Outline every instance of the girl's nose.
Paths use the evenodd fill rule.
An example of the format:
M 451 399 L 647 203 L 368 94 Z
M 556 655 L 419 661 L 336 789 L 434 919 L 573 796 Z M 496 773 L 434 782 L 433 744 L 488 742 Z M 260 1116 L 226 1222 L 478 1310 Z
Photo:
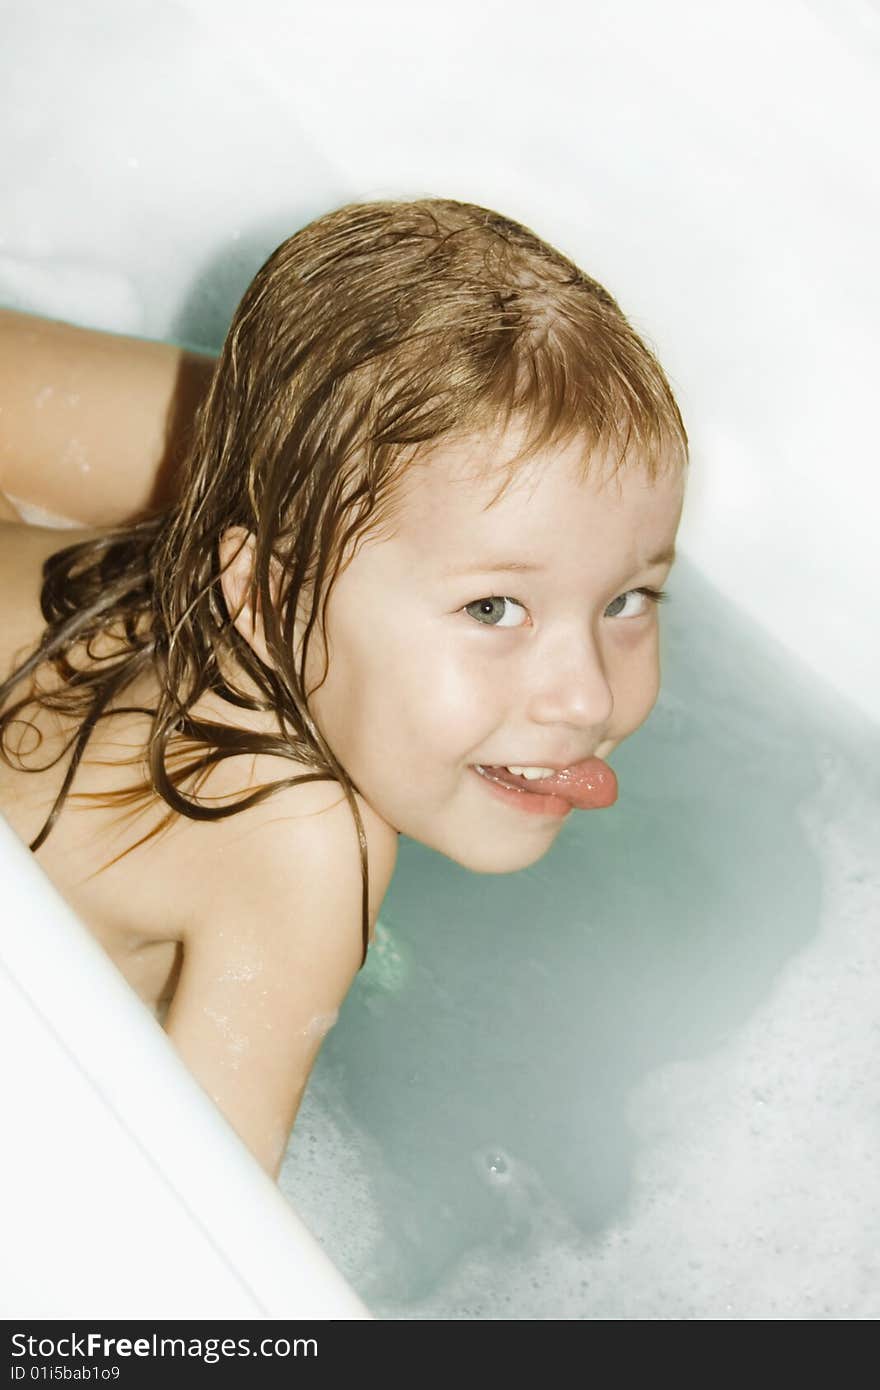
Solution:
M 610 722 L 614 704 L 613 696 L 597 644 L 588 635 L 563 645 L 557 645 L 552 651 L 535 652 L 537 668 L 533 675 L 529 714 L 535 722 L 565 724 L 594 731 L 599 740 Z

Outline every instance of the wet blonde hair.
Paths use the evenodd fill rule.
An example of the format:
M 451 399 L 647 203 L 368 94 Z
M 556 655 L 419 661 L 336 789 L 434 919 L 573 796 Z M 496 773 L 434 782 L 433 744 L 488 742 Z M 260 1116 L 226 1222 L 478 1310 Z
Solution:
M 223 819 L 303 781 L 336 780 L 349 801 L 359 838 L 363 880 L 363 960 L 368 943 L 368 872 L 366 839 L 351 780 L 312 718 L 304 682 L 310 635 L 319 616 L 325 642 L 326 606 L 333 584 L 359 539 L 390 521 L 406 468 L 446 438 L 522 424 L 525 442 L 506 472 L 540 451 L 579 438 L 592 450 L 643 466 L 653 481 L 664 468 L 687 468 L 687 435 L 662 367 L 604 288 L 526 227 L 484 207 L 445 198 L 351 203 L 308 224 L 280 246 L 258 271 L 238 306 L 199 412 L 173 504 L 88 541 L 57 550 L 44 564 L 41 603 L 46 628 L 34 652 L 0 686 L 0 708 L 17 683 L 49 662 L 61 680 L 51 692 L 38 686 L 0 716 L 0 753 L 14 715 L 33 702 L 74 718 L 73 754 L 58 796 L 31 849 L 44 844 L 68 794 L 141 809 L 159 796 L 170 808 L 159 824 L 112 860 L 130 852 L 180 815 L 202 820 Z M 118 703 L 127 686 L 149 667 L 158 678 L 159 696 L 140 766 L 147 774 L 133 787 L 99 793 L 68 792 L 97 720 L 132 708 Z M 256 538 L 248 602 L 260 602 L 271 665 L 265 663 L 236 629 L 220 584 L 219 541 L 232 525 Z M 198 791 L 213 765 L 225 758 L 266 752 L 305 763 L 313 771 L 262 785 L 229 806 L 204 806 Z M 209 690 L 239 708 L 275 712 L 278 736 L 193 720 L 188 711 Z M 93 642 L 112 628 L 120 637 L 118 654 L 91 663 Z M 255 698 L 228 681 L 224 658 L 231 656 L 260 692 Z M 307 615 L 299 670 L 294 661 L 293 624 L 302 603 Z M 281 565 L 277 603 L 271 600 L 270 561 Z M 75 667 L 69 656 L 81 644 L 88 661 Z

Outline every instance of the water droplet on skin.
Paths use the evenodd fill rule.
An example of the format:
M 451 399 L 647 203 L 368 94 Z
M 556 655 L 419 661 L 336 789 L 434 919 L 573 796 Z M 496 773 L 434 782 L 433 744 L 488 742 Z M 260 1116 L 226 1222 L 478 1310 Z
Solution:
M 249 1041 L 247 1037 L 234 1031 L 230 1023 L 229 1016 L 205 1006 L 204 1012 L 216 1025 L 223 1038 L 223 1051 L 228 1065 L 235 1071 L 239 1065 L 239 1059 L 249 1046 Z
M 80 440 L 71 436 L 66 445 L 61 460 L 63 464 L 76 464 L 81 467 L 87 460 L 87 450 Z
M 329 1013 L 317 1015 L 311 1019 L 306 1028 L 302 1030 L 303 1036 L 312 1037 L 323 1037 L 334 1025 L 338 1019 L 338 1009 Z
M 257 967 L 250 964 L 234 964 L 229 966 L 223 974 L 219 976 L 219 980 L 225 982 L 247 982 L 255 978 L 257 971 Z

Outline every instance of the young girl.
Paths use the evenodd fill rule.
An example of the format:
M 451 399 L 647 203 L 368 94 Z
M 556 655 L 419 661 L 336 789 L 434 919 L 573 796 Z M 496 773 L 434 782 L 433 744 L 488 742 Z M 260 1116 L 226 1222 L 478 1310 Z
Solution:
M 572 808 L 599 809 L 617 798 L 607 755 L 648 717 L 659 690 L 657 602 L 672 560 L 687 468 L 687 436 L 664 372 L 604 289 L 529 230 L 484 208 L 446 199 L 349 204 L 301 229 L 269 258 L 242 298 L 219 358 L 0 313 L 0 810 L 160 1022 L 188 1067 L 274 1178 L 317 1052 L 364 958 L 404 833 L 478 873 L 511 873 L 544 856 Z M 76 529 L 21 524 L 32 507 L 72 522 Z

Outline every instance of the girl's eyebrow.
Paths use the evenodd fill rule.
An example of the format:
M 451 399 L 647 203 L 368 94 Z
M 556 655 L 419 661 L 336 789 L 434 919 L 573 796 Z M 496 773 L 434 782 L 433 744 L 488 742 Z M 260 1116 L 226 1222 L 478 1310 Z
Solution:
M 444 569 L 442 573 L 444 577 L 474 573 L 515 572 L 541 572 L 547 569 L 544 565 L 513 560 L 503 560 L 481 564 L 470 564 L 460 569 L 456 567 Z M 644 565 L 638 568 L 648 568 L 669 562 L 674 562 L 676 553 L 674 544 L 645 561 Z
M 444 577 L 462 574 L 474 573 L 509 572 L 540 572 L 545 570 L 547 566 L 513 560 L 504 560 L 490 563 L 476 564 L 470 564 L 462 568 L 455 567 L 442 570 Z

